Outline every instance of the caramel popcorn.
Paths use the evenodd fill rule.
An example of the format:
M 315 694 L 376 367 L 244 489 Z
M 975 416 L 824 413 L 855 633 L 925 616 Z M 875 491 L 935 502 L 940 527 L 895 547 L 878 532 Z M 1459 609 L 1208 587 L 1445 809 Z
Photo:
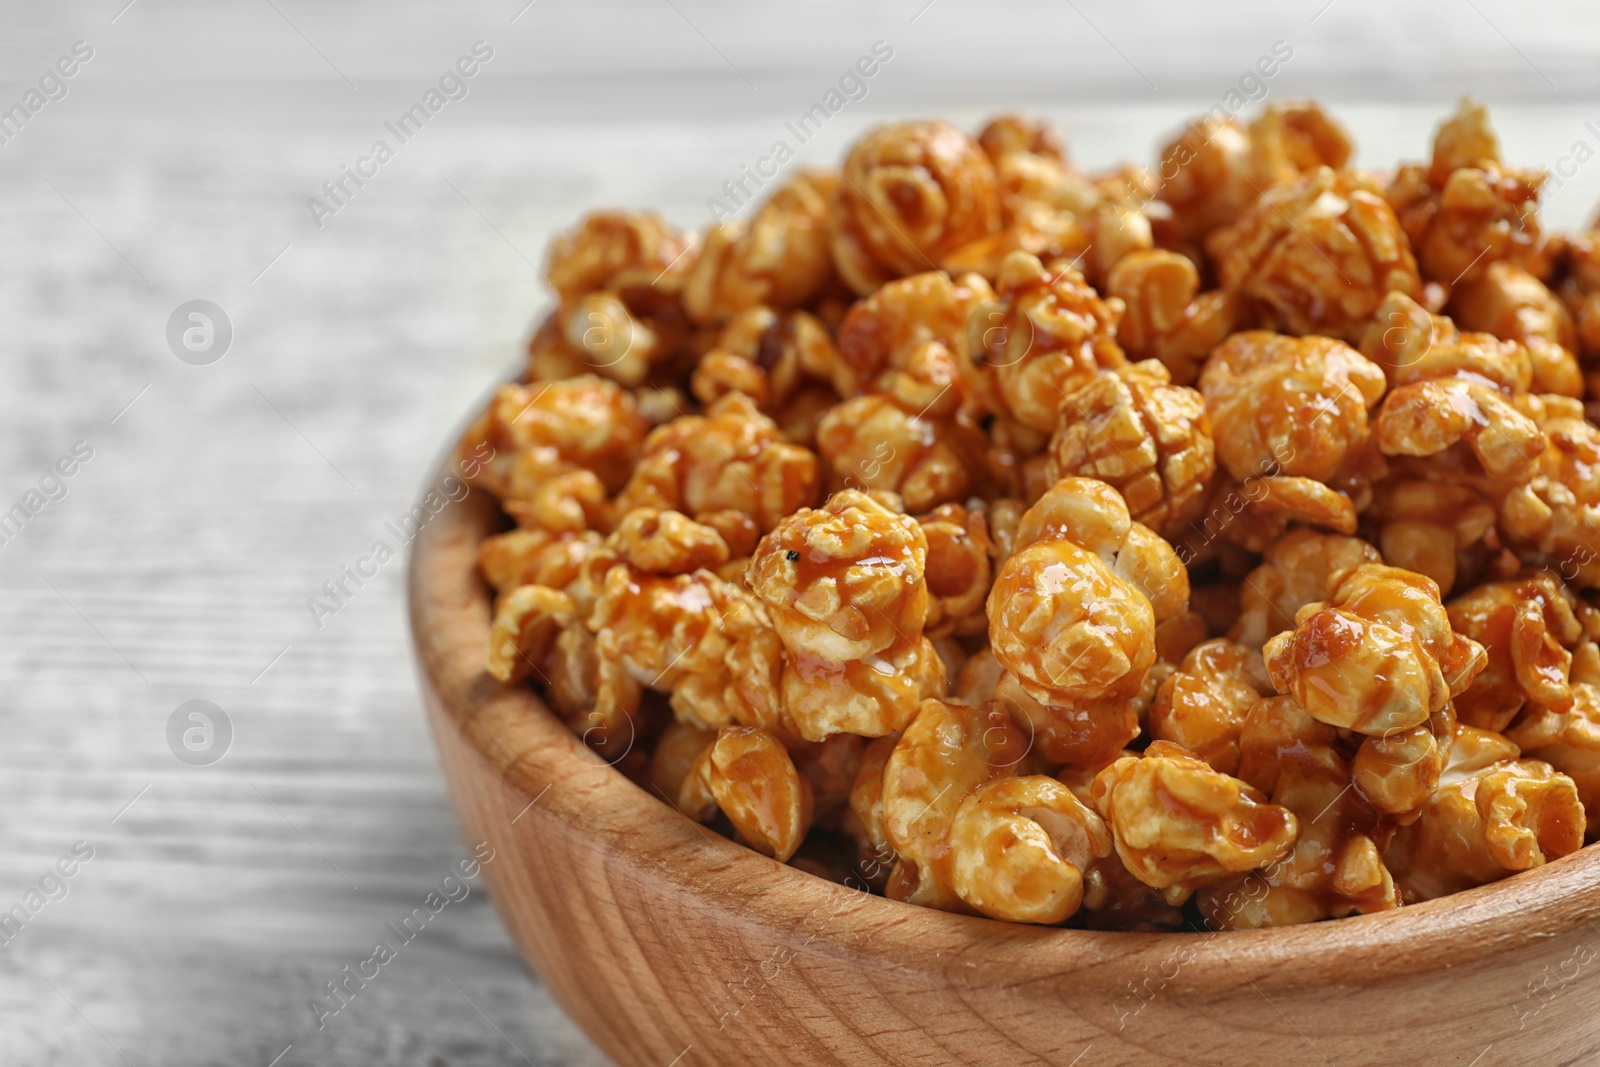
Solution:
M 1586 634 L 1576 612 L 1578 600 L 1551 572 L 1532 572 L 1513 579 L 1482 584 L 1446 605 L 1450 621 L 1456 631 L 1481 643 L 1486 655 L 1485 669 L 1455 701 L 1462 724 L 1485 730 L 1503 732 L 1528 701 L 1559 708 L 1569 707 L 1573 698 L 1570 682 L 1574 648 Z
M 1499 531 L 1506 541 L 1529 565 L 1553 567 L 1568 581 L 1582 588 L 1600 587 L 1600 431 L 1585 419 L 1578 403 L 1558 397 L 1545 397 L 1543 403 L 1531 406 L 1545 443 L 1536 457 L 1532 478 L 1519 483 L 1502 498 L 1499 509 Z
M 563 305 L 569 307 L 583 296 L 602 290 L 617 292 L 634 287 L 655 287 L 672 268 L 681 265 L 693 243 L 652 212 L 606 212 L 589 215 L 576 229 L 559 236 L 552 242 L 544 275 L 561 296 Z
M 616 500 L 619 512 L 638 507 L 671 508 L 695 515 L 732 508 L 750 516 L 765 530 L 817 496 L 818 475 L 816 458 L 809 450 L 783 441 L 775 424 L 741 393 L 732 393 L 712 404 L 704 415 L 685 415 L 652 431 L 645 440 L 637 466 Z
M 830 213 L 833 259 L 840 276 L 854 291 L 864 296 L 897 277 L 935 268 L 945 253 L 1000 229 L 1000 198 L 993 164 L 976 142 L 960 131 L 938 120 L 881 126 L 857 142 L 845 161 Z
M 1354 786 L 1350 762 L 1340 754 L 1338 731 L 1313 719 L 1289 696 L 1260 701 L 1250 711 L 1240 736 L 1240 777 L 1297 818 L 1300 832 L 1289 855 L 1254 872 L 1201 890 L 1195 899 L 1208 928 L 1216 930 L 1288 925 L 1396 908 L 1400 902 L 1393 875 L 1386 866 L 1379 842 L 1386 834 L 1379 817 Z
M 1153 361 L 1135 365 L 1122 372 L 1103 372 L 1062 398 L 1058 427 L 1052 439 L 1048 476 L 1053 483 L 1067 477 L 1095 478 L 1114 486 L 1124 498 L 1134 520 L 1159 531 L 1175 529 L 1199 513 L 1207 484 L 1215 470 L 1214 444 L 1204 398 L 1193 389 L 1172 385 L 1164 366 Z
M 745 221 L 721 220 L 693 238 L 647 211 L 594 213 L 552 243 L 547 273 L 556 295 L 529 341 L 523 380 L 500 387 L 453 456 L 466 486 L 495 498 L 505 519 L 477 545 L 477 567 L 492 597 L 482 685 L 530 685 L 595 755 L 694 820 L 808 874 L 915 904 L 1010 922 L 1140 931 L 1257 929 L 1384 911 L 1524 872 L 1582 847 L 1600 791 L 1600 368 L 1600 303 L 1600 233 L 1544 234 L 1536 216 L 1542 173 L 1507 166 L 1481 107 L 1468 101 L 1436 132 L 1430 160 L 1378 176 L 1354 169 L 1351 135 L 1314 101 L 1276 100 L 1246 123 L 1215 112 L 1184 127 L 1155 162 L 1080 171 L 1052 127 L 1015 114 L 996 117 L 974 138 L 938 120 L 885 125 L 857 141 L 839 170 L 787 175 Z
M 1254 703 L 1274 692 L 1259 652 L 1222 637 L 1197 644 L 1183 659 L 1178 670 L 1162 683 L 1148 717 L 1151 738 L 1180 746 L 1223 774 L 1234 775 L 1239 763 L 1239 734 Z
M 705 822 L 718 808 L 731 821 L 741 840 L 753 848 L 782 862 L 789 860 L 803 840 L 812 820 L 813 802 L 810 781 L 799 774 L 784 746 L 768 733 L 756 728 L 729 726 L 720 730 L 715 741 L 700 753 L 679 790 L 678 807 L 692 817 Z
M 973 454 L 981 448 L 981 436 L 949 419 L 938 419 L 910 413 L 884 397 L 868 395 L 841 402 L 829 410 L 817 426 L 817 449 L 830 470 L 829 489 L 887 490 L 898 494 L 909 511 L 923 511 L 966 498 L 974 487 L 972 469 L 978 462 Z
M 990 641 L 996 656 L 1029 696 L 1044 705 L 1068 705 L 1080 700 L 1101 701 L 1129 697 L 1138 691 L 1155 659 L 1155 624 L 1187 609 L 1188 575 L 1169 545 L 1145 527 L 1130 520 L 1127 505 L 1111 486 L 1090 479 L 1070 478 L 1060 482 L 1023 516 L 1014 552 L 1000 569 L 989 597 Z
M 1002 708 L 992 705 L 973 707 L 931 699 L 923 702 L 888 758 L 883 775 L 882 799 L 884 831 L 898 858 L 885 890 L 891 897 L 946 910 L 958 909 L 961 899 L 952 882 L 951 826 L 968 795 L 983 784 L 1024 771 L 1030 743 Z
M 1372 313 L 1390 290 L 1415 296 L 1421 283 L 1407 236 L 1375 181 L 1359 172 L 1319 167 L 1293 183 L 1268 189 L 1230 226 L 1207 239 L 1223 287 L 1237 297 L 1244 319 L 1259 326 L 1299 335 L 1320 334 L 1351 341 L 1358 339 Z
M 1600 805 L 1600 689 L 1588 681 L 1571 686 L 1569 702 L 1559 706 L 1548 706 L 1535 701 L 1516 727 L 1507 732 L 1507 738 L 1519 747 L 1524 757 L 1546 763 L 1572 780 L 1577 789 L 1584 811 Z M 1587 824 L 1587 837 L 1593 840 L 1600 826 Z
M 1472 282 L 1496 262 L 1506 261 L 1525 266 L 1535 260 L 1540 244 L 1537 203 L 1545 174 L 1505 167 L 1500 161 L 1498 142 L 1481 104 L 1465 98 L 1454 115 L 1440 126 L 1435 138 L 1430 166 L 1409 165 L 1399 168 L 1386 193 L 1413 248 L 1424 278 L 1452 285 Z
M 1214 351 L 1198 381 L 1210 414 L 1220 463 L 1236 481 L 1268 476 L 1306 477 L 1323 483 L 1333 480 L 1369 438 L 1368 412 L 1384 394 L 1385 380 L 1381 369 L 1349 346 L 1327 337 L 1289 337 L 1259 330 L 1235 334 Z
M 1306 605 L 1327 599 L 1333 592 L 1335 578 L 1364 564 L 1384 562 L 1376 547 L 1358 538 L 1297 530 L 1283 536 L 1266 550 L 1264 561 L 1247 575 L 1239 588 L 1240 614 L 1227 636 L 1255 650 L 1276 635 L 1294 629 L 1297 613 Z
M 1454 287 L 1449 307 L 1451 315 L 1466 330 L 1487 332 L 1500 339 L 1520 344 L 1528 349 L 1535 392 L 1581 397 L 1585 386 L 1575 353 L 1579 350 L 1576 327 L 1565 305 L 1539 278 L 1512 262 L 1501 260 L 1489 264 L 1478 278 Z
M 1461 694 L 1483 668 L 1486 656 L 1480 644 L 1453 631 L 1433 581 L 1419 574 L 1369 562 L 1342 575 L 1326 601 L 1305 605 L 1296 615 L 1296 629 L 1270 638 L 1263 651 L 1270 678 L 1280 692 L 1292 695 L 1314 719 L 1333 726 L 1375 736 L 1420 726 L 1450 699 Z
M 1133 875 L 1150 887 L 1164 890 L 1168 903 L 1181 904 L 1199 887 L 1217 882 L 1228 874 L 1248 871 L 1275 862 L 1290 851 L 1300 830 L 1294 813 L 1267 802 L 1259 790 L 1215 770 L 1180 746 L 1164 741 L 1153 741 L 1141 756 L 1120 758 L 1094 778 L 1094 803 L 1111 828 L 1117 852 Z
M 962 801 L 949 830 L 951 884 L 962 901 L 984 915 L 1015 922 L 1057 925 L 1076 912 L 1083 899 L 1085 873 L 1095 861 L 1109 856 L 1112 848 L 1111 836 L 1101 819 L 1064 785 L 1049 777 L 1034 775 L 999 779 L 977 787 Z
M 1105 287 L 1107 295 L 1122 300 L 1126 309 L 1116 328 L 1116 340 L 1129 356 L 1136 360 L 1157 359 L 1167 368 L 1173 382 L 1183 387 L 1192 384 L 1210 353 L 1232 330 L 1236 314 L 1234 298 L 1223 289 L 1200 293 L 1200 274 L 1190 258 L 1170 251 L 1154 249 L 1128 253 L 1109 271 Z
M 839 182 L 833 174 L 803 173 L 781 187 L 761 206 L 749 224 L 732 221 L 716 223 L 707 233 L 699 254 L 684 283 L 683 305 L 693 320 L 704 323 L 724 320 L 739 312 L 760 306 L 781 310 L 800 306 L 816 298 L 833 278 L 827 220 L 828 206 Z
M 1583 844 L 1586 817 L 1573 780 L 1537 760 L 1518 758 L 1518 747 L 1498 734 L 1461 727 L 1444 778 L 1419 819 L 1397 831 L 1385 854 L 1406 902 L 1419 902 L 1497 880 L 1578 850 Z
M 962 376 L 969 390 L 988 411 L 1015 420 L 1048 436 L 1056 427 L 1058 411 L 1068 391 L 1088 382 L 1100 369 L 1124 369 L 1128 361 L 1114 338 L 1119 310 L 1101 299 L 1079 273 L 1067 268 L 1052 274 L 1035 256 L 1017 251 L 1006 258 L 996 283 L 996 303 L 975 308 L 968 319 Z

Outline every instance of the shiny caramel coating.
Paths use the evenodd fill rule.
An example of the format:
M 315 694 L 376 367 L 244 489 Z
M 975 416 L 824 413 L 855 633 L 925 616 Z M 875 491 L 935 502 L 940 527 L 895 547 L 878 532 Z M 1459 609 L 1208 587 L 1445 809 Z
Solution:
M 1044 705 L 1071 705 L 1078 701 L 1105 701 L 1130 697 L 1139 690 L 1155 657 L 1154 625 L 1187 609 L 1187 574 L 1170 547 L 1151 531 L 1131 521 L 1121 497 L 1106 484 L 1086 479 L 1064 479 L 1022 517 L 1015 550 L 1000 569 L 989 597 L 990 641 L 996 656 L 1032 698 Z
M 1239 588 L 1240 614 L 1227 636 L 1249 647 L 1259 649 L 1270 637 L 1294 629 L 1296 615 L 1304 605 L 1324 600 L 1333 593 L 1335 577 L 1366 563 L 1384 563 L 1376 547 L 1358 538 L 1324 534 L 1309 530 L 1293 530 L 1268 547 L 1262 563 L 1248 574 Z
M 1215 447 L 1204 397 L 1189 387 L 1173 385 L 1160 362 L 1138 363 L 1122 372 L 1102 372 L 1062 398 L 1057 428 L 1050 444 L 1050 464 L 1046 472 L 1052 483 L 1067 477 L 1097 478 L 1120 491 L 1134 520 L 1161 532 L 1178 527 L 1198 514 L 1215 467 Z
M 1001 228 L 1000 198 L 994 166 L 979 145 L 964 133 L 941 121 L 895 123 L 874 129 L 855 143 L 844 163 L 829 215 L 834 264 L 842 280 L 858 294 L 867 295 L 889 280 L 933 268 L 950 251 Z
M 1350 762 L 1340 753 L 1338 731 L 1311 718 L 1290 696 L 1260 700 L 1252 709 L 1240 734 L 1240 777 L 1299 818 L 1300 833 L 1290 854 L 1262 869 L 1200 891 L 1195 900 L 1207 928 L 1220 930 L 1289 925 L 1396 908 L 1400 902 L 1394 879 L 1385 864 L 1379 842 L 1387 833 L 1379 816 L 1353 786 Z
M 1029 749 L 1028 737 L 1017 729 L 1004 709 L 992 704 L 978 707 L 927 699 L 900 737 L 885 765 L 883 780 L 883 814 L 885 835 L 899 858 L 887 892 L 895 898 L 946 910 L 961 908 L 961 899 L 951 882 L 950 827 L 965 798 L 978 786 L 1025 770 Z
M 637 467 L 617 498 L 618 509 L 625 512 L 637 507 L 671 508 L 692 516 L 728 508 L 744 512 L 766 530 L 816 497 L 819 479 L 816 457 L 807 449 L 783 441 L 775 423 L 760 412 L 748 397 L 734 392 L 715 401 L 704 415 L 685 415 L 651 431 L 645 440 Z
M 828 488 L 834 492 L 846 489 L 890 491 L 900 495 L 908 511 L 921 512 L 968 497 L 975 486 L 974 472 L 982 446 L 982 434 L 951 419 L 911 413 L 884 396 L 866 395 L 843 401 L 828 410 L 817 425 L 817 449 L 829 471 Z
M 1151 738 L 1180 745 L 1221 773 L 1232 775 L 1237 771 L 1239 759 L 1238 737 L 1248 713 L 1257 701 L 1272 694 L 1272 686 L 1259 652 L 1222 637 L 1201 643 L 1187 653 L 1177 671 L 1162 683 L 1148 717 Z
M 1280 860 L 1291 850 L 1300 830 L 1296 816 L 1286 809 L 1269 803 L 1258 789 L 1214 769 L 1179 745 L 1155 740 L 1141 756 L 1121 758 L 1099 773 L 1092 788 L 1096 807 L 1111 829 L 1118 855 L 1137 879 L 1164 892 L 1169 903 L 1183 903 L 1197 888 Z
M 1169 370 L 1173 382 L 1180 386 L 1192 385 L 1210 352 L 1232 331 L 1236 315 L 1234 297 L 1223 289 L 1200 293 L 1201 277 L 1193 261 L 1184 255 L 1160 249 L 1133 251 L 1119 260 L 1106 276 L 1105 295 L 1122 300 L 1126 310 L 1117 325 L 1116 340 L 1132 360 L 1159 359 Z
M 960 803 L 949 830 L 951 886 L 966 904 L 982 914 L 1012 922 L 1055 925 L 1075 914 L 1083 898 L 1084 874 L 1094 862 L 1110 855 L 1113 839 L 1101 818 L 1062 784 L 1049 777 L 1034 775 L 998 779 L 977 787 Z
M 1368 412 L 1383 395 L 1386 384 L 1382 369 L 1353 349 L 1329 337 L 1292 337 L 1261 331 L 1235 333 L 1212 353 L 1198 381 L 1209 411 L 1220 464 L 1237 480 L 1281 475 L 1329 482 L 1366 442 L 1369 433 Z
M 1550 571 L 1532 571 L 1509 579 L 1481 584 L 1445 605 L 1454 630 L 1480 643 L 1486 654 L 1486 667 L 1454 702 L 1462 724 L 1484 730 L 1504 732 L 1527 703 L 1555 709 L 1568 709 L 1574 699 L 1571 683 L 1574 650 L 1589 637 L 1579 612 L 1590 616 L 1594 609 L 1588 608 Z
M 1576 787 L 1585 812 L 1600 812 L 1600 690 L 1592 683 L 1584 682 L 1571 685 L 1571 703 L 1559 708 L 1534 702 L 1506 736 L 1521 749 L 1525 758 L 1544 762 L 1571 779 Z M 1587 820 L 1586 837 L 1592 842 L 1600 830 L 1594 818 Z
M 1482 105 L 1468 97 L 1436 133 L 1430 165 L 1400 166 L 1385 193 L 1410 241 L 1424 278 L 1452 285 L 1475 281 L 1495 262 L 1507 261 L 1526 266 L 1536 260 L 1541 236 L 1536 207 L 1545 176 L 1542 171 L 1527 171 L 1506 167 L 1500 162 L 1498 142 Z
M 761 306 L 782 310 L 806 304 L 820 294 L 833 277 L 827 218 L 830 201 L 839 185 L 836 175 L 812 172 L 799 174 L 774 192 L 757 210 L 750 222 L 726 221 L 715 224 L 708 231 L 694 265 L 689 269 L 683 288 L 683 306 L 695 321 L 705 323 L 722 321 L 746 309 Z
M 1104 302 L 1078 272 L 1065 265 L 1052 273 L 1037 257 L 1017 251 L 1005 259 L 995 285 L 995 302 L 974 307 L 968 319 L 961 374 L 970 394 L 989 412 L 1013 419 L 1046 435 L 1054 430 L 1065 393 L 1089 381 L 1100 369 L 1122 369 L 1128 360 L 1114 338 L 1121 306 Z
M 1360 172 L 1319 167 L 1289 184 L 1270 188 L 1229 227 L 1212 233 L 1207 242 L 1223 287 L 1237 297 L 1244 322 L 1297 335 L 1318 334 L 1355 342 L 1373 312 L 1391 290 L 1415 296 L 1422 282 L 1406 235 L 1377 183 Z
M 1293 696 L 1312 717 L 1331 726 L 1373 736 L 1421 726 L 1451 698 L 1463 692 L 1483 668 L 1486 657 L 1482 645 L 1453 631 L 1433 580 L 1411 572 L 1369 562 L 1341 576 L 1327 600 L 1306 605 L 1297 613 L 1295 630 L 1272 637 L 1262 649 L 1270 677 L 1277 690 Z
M 1540 865 L 1583 847 L 1586 817 L 1573 780 L 1534 759 L 1519 759 L 1517 746 L 1499 735 L 1462 726 L 1438 789 L 1416 821 L 1399 829 L 1384 854 L 1407 903 L 1431 899 L 1494 881 Z
M 777 739 L 760 729 L 730 725 L 720 730 L 715 741 L 700 753 L 680 789 L 677 806 L 692 818 L 705 822 L 718 808 L 730 821 L 745 844 L 783 863 L 798 849 L 810 827 L 813 814 L 811 783 L 797 771 L 787 751 Z

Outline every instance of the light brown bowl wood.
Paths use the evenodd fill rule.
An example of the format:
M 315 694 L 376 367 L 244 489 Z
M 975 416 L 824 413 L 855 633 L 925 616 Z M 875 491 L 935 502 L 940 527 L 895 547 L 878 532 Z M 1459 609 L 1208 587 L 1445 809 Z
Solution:
M 492 897 L 523 954 L 579 1025 L 624 1067 L 769 1064 L 1156 1065 L 1431 1065 L 1540 1067 L 1600 1063 L 1600 849 L 1593 848 L 1504 882 L 1397 912 L 1277 930 L 1220 934 L 1120 934 L 1028 927 L 941 913 L 855 892 L 775 862 L 699 827 L 589 753 L 528 688 L 498 685 L 482 669 L 491 601 L 473 566 L 476 545 L 497 523 L 494 502 L 477 492 L 437 516 L 416 541 L 410 574 L 411 616 L 429 714 L 457 812 L 469 842 L 489 841 L 498 855 L 484 869 Z

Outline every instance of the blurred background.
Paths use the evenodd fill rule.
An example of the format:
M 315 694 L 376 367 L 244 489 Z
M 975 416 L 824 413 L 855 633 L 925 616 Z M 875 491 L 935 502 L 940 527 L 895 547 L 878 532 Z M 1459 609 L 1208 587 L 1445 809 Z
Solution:
M 454 824 L 420 710 L 403 613 L 403 557 L 330 602 L 324 590 L 402 521 L 445 443 L 491 386 L 512 371 L 545 297 L 539 272 L 548 239 L 593 207 L 654 206 L 682 227 L 704 227 L 723 186 L 785 139 L 804 165 L 832 165 L 862 129 L 890 117 L 941 115 L 974 129 L 991 112 L 1017 108 L 1057 119 L 1084 167 L 1148 161 L 1183 120 L 1227 98 L 1323 97 L 1357 137 L 1360 166 L 1426 157 L 1432 128 L 1463 92 L 1489 102 L 1509 162 L 1564 169 L 1546 196 L 1547 225 L 1582 225 L 1600 194 L 1600 14 L 1587 2 L 1301 0 L 1226 4 L 911 0 L 866 4 L 634 0 L 604 5 L 558 1 L 13 0 L 0 9 L 0 513 L 0 732 L 0 1063 L 21 1065 L 604 1064 L 517 957 L 478 882 L 329 1019 L 307 1006 L 358 962 L 471 851 Z M 892 55 L 804 145 L 787 129 L 875 46 Z M 426 125 L 402 139 L 385 127 L 466 68 Z M 1243 80 L 1262 56 L 1287 52 L 1273 78 Z M 369 161 L 380 138 L 393 158 Z

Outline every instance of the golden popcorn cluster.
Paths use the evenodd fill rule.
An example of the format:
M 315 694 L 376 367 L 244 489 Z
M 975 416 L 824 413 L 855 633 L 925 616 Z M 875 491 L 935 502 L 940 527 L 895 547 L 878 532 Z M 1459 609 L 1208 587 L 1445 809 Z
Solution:
M 1005 115 L 973 136 L 937 120 L 884 125 L 858 140 L 837 172 L 796 173 L 747 218 L 687 235 L 650 212 L 596 213 L 553 243 L 546 272 L 559 301 L 531 339 L 525 379 L 503 387 L 460 444 L 464 455 L 493 456 L 470 479 L 502 502 L 507 527 L 481 545 L 479 566 L 497 598 L 486 668 L 503 683 L 530 682 L 598 755 L 686 816 L 813 874 L 915 904 L 1018 922 L 1124 930 L 1229 929 L 1293 924 L 1396 908 L 1509 877 L 1582 848 L 1600 793 L 1600 236 L 1544 233 L 1536 212 L 1543 173 L 1504 164 L 1483 108 L 1468 100 L 1439 127 L 1429 159 L 1381 173 L 1353 169 L 1350 137 L 1318 104 L 1288 100 L 1246 124 L 1210 116 L 1180 131 L 1157 169 L 1080 170 L 1050 127 Z

